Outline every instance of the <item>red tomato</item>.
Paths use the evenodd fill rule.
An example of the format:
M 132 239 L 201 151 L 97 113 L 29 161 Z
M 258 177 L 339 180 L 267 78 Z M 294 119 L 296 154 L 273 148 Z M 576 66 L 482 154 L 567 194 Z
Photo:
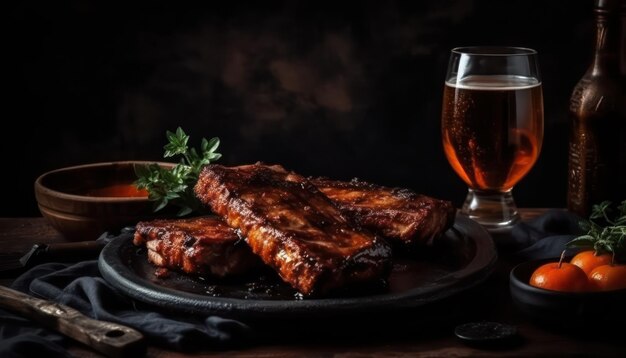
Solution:
M 594 290 L 605 291 L 621 289 L 626 289 L 626 265 L 609 265 L 597 266 L 589 275 L 590 285 Z
M 567 292 L 581 292 L 587 290 L 589 285 L 587 276 L 581 268 L 575 265 L 568 263 L 562 263 L 555 262 L 545 264 L 536 269 L 533 273 L 530 280 L 530 285 L 541 288 L 551 290 Z
M 579 267 L 584 271 L 587 276 L 589 276 L 592 270 L 599 266 L 606 265 L 611 263 L 612 257 L 610 254 L 606 254 L 596 255 L 594 250 L 588 251 L 583 251 L 574 256 L 571 260 L 570 263 L 575 265 Z

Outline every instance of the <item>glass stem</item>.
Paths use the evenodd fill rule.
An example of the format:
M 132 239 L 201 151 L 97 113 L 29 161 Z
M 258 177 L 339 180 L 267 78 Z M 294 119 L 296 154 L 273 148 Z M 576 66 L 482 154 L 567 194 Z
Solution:
M 472 189 L 468 189 L 468 194 L 461 210 L 461 213 L 476 221 L 485 227 L 488 231 L 498 231 L 510 229 L 520 218 L 512 194 L 512 189 L 504 192 L 484 191 Z

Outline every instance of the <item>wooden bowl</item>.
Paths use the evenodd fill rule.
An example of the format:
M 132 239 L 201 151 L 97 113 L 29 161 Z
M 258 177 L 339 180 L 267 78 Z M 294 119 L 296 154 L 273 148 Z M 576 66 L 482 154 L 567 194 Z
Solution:
M 111 186 L 122 186 L 128 189 L 132 189 L 130 185 L 137 179 L 133 169 L 135 164 L 146 165 L 154 162 L 138 161 L 119 161 L 81 165 L 54 170 L 43 174 L 35 180 L 34 189 L 39 210 L 52 226 L 70 240 L 94 240 L 106 231 L 115 231 L 127 225 L 134 225 L 138 221 L 148 219 L 155 216 L 153 212 L 153 202 L 149 201 L 145 192 L 141 194 L 137 191 L 129 190 L 125 193 L 111 192 Z M 158 162 L 163 167 L 174 167 L 173 163 Z

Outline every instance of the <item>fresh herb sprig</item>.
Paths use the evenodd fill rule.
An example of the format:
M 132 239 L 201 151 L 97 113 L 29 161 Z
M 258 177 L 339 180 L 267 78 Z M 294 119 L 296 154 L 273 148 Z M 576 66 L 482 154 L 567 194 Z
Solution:
M 596 254 L 608 253 L 613 256 L 613 260 L 626 260 L 626 199 L 617 206 L 616 210 L 613 208 L 610 201 L 604 201 L 597 205 L 593 205 L 591 214 L 589 220 L 581 221 L 579 224 L 582 230 L 588 233 L 577 237 L 565 245 L 568 247 L 585 248 L 595 250 Z
M 179 126 L 175 132 L 166 131 L 168 142 L 164 147 L 164 158 L 180 157 L 180 162 L 170 169 L 162 167 L 155 163 L 147 165 L 136 165 L 134 169 L 138 178 L 135 184 L 139 189 L 147 189 L 150 200 L 155 202 L 154 211 L 159 211 L 169 205 L 179 207 L 178 216 L 184 216 L 197 211 L 202 211 L 203 207 L 193 192 L 193 188 L 203 167 L 219 159 L 222 155 L 216 151 L 221 141 L 216 137 L 209 140 L 202 138 L 200 152 L 193 148 L 188 148 L 189 137 Z

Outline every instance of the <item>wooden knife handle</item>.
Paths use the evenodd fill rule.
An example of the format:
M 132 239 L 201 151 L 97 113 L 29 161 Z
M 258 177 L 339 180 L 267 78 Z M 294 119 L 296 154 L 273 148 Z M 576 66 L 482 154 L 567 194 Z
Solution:
M 108 356 L 115 357 L 142 356 L 146 349 L 142 333 L 133 329 L 119 324 L 91 319 L 74 309 L 64 305 L 36 298 L 0 285 L 0 307 L 11 310 L 36 321 L 49 328 L 53 329 L 86 345 Z

